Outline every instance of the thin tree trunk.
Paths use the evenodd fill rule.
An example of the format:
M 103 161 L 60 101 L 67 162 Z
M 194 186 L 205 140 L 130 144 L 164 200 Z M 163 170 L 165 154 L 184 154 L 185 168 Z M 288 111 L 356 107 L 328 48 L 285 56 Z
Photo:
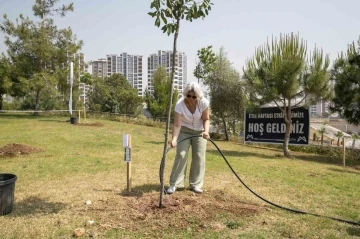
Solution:
M 233 135 L 236 135 L 236 125 L 235 120 L 232 121 Z
M 337 142 L 337 146 L 340 146 L 340 138 L 338 138 Z
M 323 147 L 323 133 L 321 133 L 321 144 Z
M 286 131 L 284 140 L 283 147 L 284 156 L 288 158 L 292 157 L 291 156 L 291 155 L 288 149 L 289 141 L 290 137 L 291 125 L 290 123 L 286 123 Z
M 229 141 L 229 136 L 227 127 L 225 117 L 221 117 L 223 124 L 225 136 L 225 140 L 228 141 Z
M 291 110 L 290 106 L 288 107 L 284 107 L 286 113 L 284 118 L 286 126 L 285 138 L 284 139 L 283 148 L 284 156 L 288 158 L 292 157 L 291 156 L 291 155 L 288 148 L 290 136 L 291 129 L 292 125 L 291 114 Z
M 3 96 L 4 95 L 0 94 L 0 110 L 4 109 L 3 108 Z
M 40 100 L 40 90 L 39 88 L 36 92 L 35 107 L 34 111 L 35 110 L 34 114 L 35 116 L 39 115 L 39 112 L 36 112 L 39 110 Z M 42 68 L 46 69 L 46 62 L 44 65 L 42 55 L 41 53 L 43 52 L 40 52 L 40 63 L 41 71 L 40 71 L 41 73 L 43 69 Z M 40 35 L 42 31 L 44 26 L 44 19 L 45 15 L 44 12 L 41 16 L 41 22 Z
M 168 106 L 167 115 L 166 127 L 165 138 L 163 153 L 163 155 L 160 168 L 160 183 L 161 181 L 160 198 L 159 207 L 161 208 L 163 207 L 163 203 L 164 183 L 164 173 L 166 158 L 166 153 L 168 144 L 168 140 L 169 128 L 170 124 L 171 110 L 173 99 L 174 78 L 175 68 L 175 62 L 177 46 L 177 41 L 179 33 L 180 23 L 180 19 L 177 19 L 176 25 L 177 27 L 174 35 L 173 48 L 172 71 L 171 69 L 171 81 L 170 98 Z
M 38 116 L 36 115 L 39 115 L 39 111 L 38 113 L 40 102 L 40 92 L 39 88 L 36 92 L 35 107 L 34 112 L 35 110 L 34 115 Z

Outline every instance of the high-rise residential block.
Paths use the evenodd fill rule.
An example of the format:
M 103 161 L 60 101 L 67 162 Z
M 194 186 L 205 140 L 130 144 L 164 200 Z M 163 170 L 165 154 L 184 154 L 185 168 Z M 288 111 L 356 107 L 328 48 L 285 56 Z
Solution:
M 104 58 L 100 58 L 100 59 L 93 61 L 92 62 L 92 76 L 94 77 L 98 77 L 102 78 L 107 77 L 107 60 Z
M 79 74 L 82 76 L 86 71 L 87 73 L 88 68 L 87 64 L 85 62 L 85 57 L 83 53 L 77 53 L 75 54 L 74 55 L 74 67 L 76 64 L 76 66 L 79 70 Z
M 172 51 L 159 50 L 157 54 L 151 54 L 148 58 L 148 82 L 147 89 L 150 93 L 154 92 L 153 80 L 152 78 L 153 74 L 158 68 L 160 66 L 164 67 L 168 76 L 170 76 L 171 72 L 172 64 Z M 179 91 L 181 94 L 187 82 L 187 58 L 184 52 L 176 52 L 175 62 L 174 85 Z
M 75 69 L 77 69 L 77 74 L 75 75 L 74 76 L 75 79 L 79 81 L 79 100 L 84 104 L 88 101 L 87 96 L 87 94 L 91 86 L 81 82 L 80 83 L 80 78 L 87 72 L 88 68 L 88 67 L 85 61 L 85 57 L 83 53 L 75 53 L 73 59 Z
M 138 95 L 143 97 L 143 73 L 142 69 L 143 65 L 143 56 L 139 55 L 131 55 L 127 53 L 122 53 L 118 55 L 114 54 L 107 55 L 107 76 L 110 76 L 115 73 L 119 73 L 123 75 L 128 81 L 132 87 L 138 90 Z

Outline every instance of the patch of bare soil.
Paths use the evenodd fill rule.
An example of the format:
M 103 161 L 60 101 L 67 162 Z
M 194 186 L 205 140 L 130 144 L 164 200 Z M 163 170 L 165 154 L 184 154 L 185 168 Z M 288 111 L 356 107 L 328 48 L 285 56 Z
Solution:
M 172 195 L 164 195 L 163 200 L 163 207 L 159 209 L 159 193 L 142 194 L 140 197 L 134 196 L 115 195 L 95 202 L 84 210 L 80 209 L 80 214 L 85 214 L 90 218 L 98 218 L 99 221 L 91 228 L 99 233 L 103 233 L 112 229 L 122 229 L 128 231 L 140 231 L 148 233 L 164 230 L 175 229 L 185 230 L 195 227 L 197 231 L 207 230 L 220 231 L 226 227 L 225 223 L 221 223 L 221 216 L 234 221 L 262 212 L 264 208 L 257 205 L 242 201 L 227 192 L 217 190 L 215 191 L 207 191 L 200 195 L 187 191 L 176 192 Z
M 21 155 L 26 154 L 41 152 L 43 151 L 42 149 L 26 145 L 25 145 L 13 143 L 4 146 L 0 148 L 0 157 L 12 157 Z
M 75 126 L 89 126 L 102 127 L 105 125 L 101 123 L 77 123 L 79 124 L 75 124 Z

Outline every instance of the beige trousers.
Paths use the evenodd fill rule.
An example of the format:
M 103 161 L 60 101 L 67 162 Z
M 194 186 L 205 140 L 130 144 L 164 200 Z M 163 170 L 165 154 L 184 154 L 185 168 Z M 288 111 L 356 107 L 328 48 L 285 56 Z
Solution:
M 192 149 L 192 159 L 190 169 L 189 182 L 190 188 L 202 188 L 204 183 L 205 169 L 205 155 L 207 143 L 207 140 L 201 137 L 195 137 L 193 138 L 187 139 L 177 144 L 176 151 L 176 155 L 171 174 L 170 179 L 170 186 L 175 186 L 178 188 L 184 188 L 184 184 L 185 180 L 187 164 L 187 159 L 190 145 Z M 202 131 L 198 131 L 190 129 L 186 127 L 182 126 L 178 137 L 178 141 L 179 141 L 190 136 L 201 135 Z

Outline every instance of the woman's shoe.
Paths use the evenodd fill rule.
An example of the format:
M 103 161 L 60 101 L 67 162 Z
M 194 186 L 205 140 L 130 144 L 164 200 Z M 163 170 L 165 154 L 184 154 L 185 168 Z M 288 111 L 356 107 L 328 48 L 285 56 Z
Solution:
M 167 191 L 167 194 L 172 194 L 176 191 L 176 187 L 175 186 L 171 186 L 167 189 L 166 193 Z
M 196 187 L 192 187 L 191 189 L 190 187 L 190 190 L 198 194 L 202 194 L 203 192 L 204 191 L 200 188 Z

